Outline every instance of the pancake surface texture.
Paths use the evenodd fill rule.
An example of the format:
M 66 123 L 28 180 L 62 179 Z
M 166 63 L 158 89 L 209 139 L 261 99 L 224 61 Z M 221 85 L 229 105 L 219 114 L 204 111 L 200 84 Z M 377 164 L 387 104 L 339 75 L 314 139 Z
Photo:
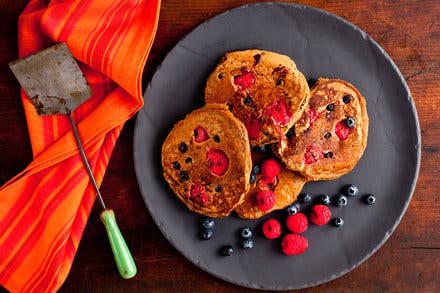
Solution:
M 245 195 L 249 189 L 249 178 L 252 166 L 250 151 L 250 146 L 245 126 L 229 112 L 227 106 L 222 104 L 207 104 L 207 105 L 190 113 L 185 119 L 177 122 L 162 145 L 162 165 L 165 178 L 176 195 L 190 210 L 211 217 L 226 217 L 239 204 L 243 201 Z
M 210 103 L 220 103 L 227 104 L 232 113 L 246 125 L 252 146 L 261 146 L 278 141 L 300 117 L 309 97 L 309 88 L 305 77 L 297 68 L 293 60 L 287 56 L 271 52 L 259 50 L 246 50 L 227 53 L 222 60 L 208 78 L 205 90 L 205 102 Z
M 365 100 L 357 89 L 351 84 L 343 80 L 320 78 L 312 89 L 309 102 L 301 117 L 283 138 L 280 143 L 274 147 L 274 152 L 280 156 L 288 169 L 299 172 L 310 180 L 328 180 L 335 179 L 349 172 L 354 168 L 364 151 L 367 143 L 368 129 L 369 123 Z

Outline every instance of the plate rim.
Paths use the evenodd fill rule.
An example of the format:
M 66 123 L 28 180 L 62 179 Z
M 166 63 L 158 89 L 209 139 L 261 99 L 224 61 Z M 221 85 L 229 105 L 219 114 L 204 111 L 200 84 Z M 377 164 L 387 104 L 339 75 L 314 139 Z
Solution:
M 226 10 L 207 19 L 198 24 L 181 38 L 177 42 L 167 53 L 155 70 L 148 82 L 142 97 L 144 97 L 149 89 L 157 73 L 168 58 L 170 52 L 174 51 L 183 42 L 200 27 L 205 25 L 214 19 L 223 17 L 230 12 L 264 6 L 277 6 L 286 7 L 303 10 L 308 10 L 321 15 L 332 18 L 359 33 L 365 40 L 373 45 L 387 60 L 391 65 L 404 89 L 407 93 L 407 99 L 414 116 L 414 118 L 417 142 L 416 147 L 416 164 L 412 181 L 410 191 L 399 216 L 395 221 L 391 228 L 386 231 L 385 235 L 377 245 L 359 261 L 354 264 L 350 267 L 338 273 L 322 279 L 318 281 L 305 283 L 301 286 L 279 287 L 254 284 L 242 282 L 228 278 L 209 269 L 200 263 L 193 260 L 176 245 L 169 234 L 163 231 L 159 221 L 152 211 L 152 209 L 144 197 L 142 189 L 142 181 L 138 169 L 134 163 L 136 177 L 141 195 L 149 213 L 156 225 L 164 236 L 179 253 L 184 256 L 187 261 L 201 269 L 206 273 L 229 283 L 248 288 L 263 290 L 274 290 L 278 291 L 303 289 L 312 287 L 332 281 L 352 271 L 366 261 L 381 248 L 394 232 L 397 227 L 400 223 L 408 208 L 414 193 L 418 180 L 420 170 L 421 156 L 421 132 L 419 120 L 415 103 L 405 79 L 397 66 L 392 59 L 386 52 L 374 39 L 361 29 L 349 21 L 337 15 L 322 9 L 307 5 L 288 2 L 274 2 L 256 2 L 243 5 Z M 140 122 L 140 116 L 144 111 L 146 103 L 136 115 L 133 138 L 133 157 L 135 162 L 138 151 L 136 141 L 139 134 Z

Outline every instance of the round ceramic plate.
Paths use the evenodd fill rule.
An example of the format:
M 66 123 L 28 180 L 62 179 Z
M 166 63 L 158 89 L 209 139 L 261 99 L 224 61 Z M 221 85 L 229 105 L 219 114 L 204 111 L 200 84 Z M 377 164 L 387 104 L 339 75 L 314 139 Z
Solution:
M 143 197 L 151 215 L 167 239 L 189 260 L 202 269 L 224 280 L 246 287 L 277 290 L 304 288 L 332 280 L 351 270 L 367 259 L 386 241 L 398 224 L 408 205 L 417 179 L 420 156 L 420 133 L 416 111 L 406 83 L 390 57 L 365 33 L 350 23 L 332 14 L 306 6 L 282 3 L 267 3 L 243 6 L 226 12 L 203 23 L 184 38 L 170 51 L 153 77 L 145 93 L 145 107 L 138 113 L 134 139 L 134 159 L 137 177 Z M 269 217 L 284 218 L 284 211 L 275 212 L 259 220 L 243 220 L 234 215 L 216 221 L 214 237 L 207 242 L 198 238 L 201 216 L 191 212 L 175 197 L 163 178 L 160 160 L 161 145 L 174 124 L 203 103 L 204 88 L 207 77 L 225 52 L 254 48 L 277 52 L 290 56 L 307 78 L 328 77 L 344 79 L 355 85 L 366 98 L 370 123 L 368 143 L 365 153 L 354 170 L 338 180 L 305 184 L 304 190 L 315 196 L 324 193 L 333 195 L 350 182 L 359 186 L 361 194 L 374 193 L 378 199 L 373 206 L 365 205 L 359 197 L 350 199 L 345 208 L 331 207 L 333 215 L 343 217 L 345 224 L 340 228 L 311 225 L 304 235 L 309 239 L 309 248 L 304 254 L 288 257 L 282 254 L 279 240 L 267 240 L 261 234 L 261 223 Z M 255 247 L 249 250 L 240 249 L 240 239 L 236 232 L 243 226 L 253 227 Z M 236 249 L 234 255 L 225 258 L 218 254 L 219 246 L 231 243 Z

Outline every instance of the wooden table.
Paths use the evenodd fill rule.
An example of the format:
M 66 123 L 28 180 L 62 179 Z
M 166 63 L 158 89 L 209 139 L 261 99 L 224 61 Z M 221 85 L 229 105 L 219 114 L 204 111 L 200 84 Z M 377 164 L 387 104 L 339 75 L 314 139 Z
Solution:
M 419 180 L 409 209 L 393 235 L 379 251 L 356 269 L 334 281 L 307 290 L 303 292 L 417 292 L 440 292 L 440 170 L 438 166 L 440 159 L 440 49 L 440 1 L 342 1 L 311 0 L 298 2 L 326 10 L 345 18 L 365 31 L 383 47 L 399 67 L 410 88 L 417 107 L 422 133 L 422 160 Z M 132 155 L 134 118 L 126 124 L 112 156 L 102 187 L 108 205 L 114 208 L 119 220 L 119 224 L 134 255 L 139 273 L 133 280 L 122 280 L 116 271 L 106 235 L 98 216 L 99 206 L 93 209 L 70 274 L 61 290 L 65 292 L 94 291 L 166 291 L 191 292 L 195 291 L 226 292 L 246 290 L 220 280 L 202 271 L 179 254 L 162 235 L 149 215 L 141 197 L 136 180 Z M 8 62 L 17 58 L 17 17 L 26 4 L 27 0 L 7 1 L 1 0 L 0 5 L 0 167 L 0 181 L 1 185 L 23 169 L 32 161 L 31 151 L 24 114 L 19 97 L 19 86 L 7 66 Z M 158 32 L 146 67 L 145 80 L 151 78 L 153 71 L 177 41 L 203 21 L 226 10 L 252 1 L 200 0 L 163 0 Z

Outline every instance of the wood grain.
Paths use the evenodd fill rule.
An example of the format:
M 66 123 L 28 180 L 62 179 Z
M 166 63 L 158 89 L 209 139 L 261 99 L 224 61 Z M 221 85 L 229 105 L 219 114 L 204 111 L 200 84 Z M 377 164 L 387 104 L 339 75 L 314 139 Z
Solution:
M 366 32 L 381 45 L 399 67 L 409 86 L 417 108 L 422 132 L 422 160 L 419 180 L 410 206 L 401 223 L 392 236 L 377 253 L 353 271 L 331 282 L 302 291 L 305 292 L 440 292 L 440 170 L 438 166 L 440 159 L 440 35 L 440 1 L 335 1 L 314 0 L 298 2 L 329 11 L 350 21 Z M 140 273 L 132 280 L 122 280 L 117 274 L 104 230 L 98 218 L 98 205 L 94 208 L 88 223 L 70 274 L 62 288 L 61 292 L 79 292 L 100 291 L 113 292 L 130 291 L 164 292 L 174 290 L 183 292 L 234 292 L 248 290 L 222 281 L 202 271 L 179 254 L 162 235 L 149 215 L 142 200 L 135 177 L 132 155 L 134 120 L 130 120 L 125 126 L 112 156 L 102 187 L 108 205 L 114 208 L 121 229 L 135 257 Z M 0 152 L 0 184 L 4 183 L 26 167 L 32 158 L 25 119 L 19 96 L 19 87 L 6 64 L 17 57 L 17 17 L 26 4 L 25 0 L 10 1 L 0 0 L 0 7 Z M 226 10 L 253 1 L 179 0 L 163 0 L 158 32 L 145 71 L 144 80 L 148 81 L 168 51 L 184 36 L 199 24 L 211 17 Z

